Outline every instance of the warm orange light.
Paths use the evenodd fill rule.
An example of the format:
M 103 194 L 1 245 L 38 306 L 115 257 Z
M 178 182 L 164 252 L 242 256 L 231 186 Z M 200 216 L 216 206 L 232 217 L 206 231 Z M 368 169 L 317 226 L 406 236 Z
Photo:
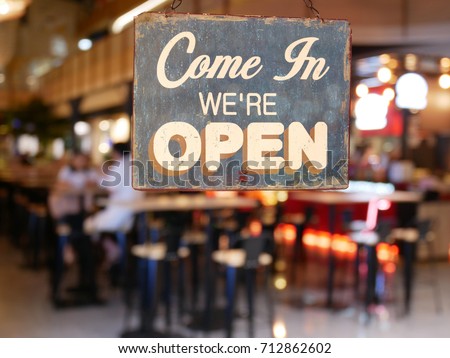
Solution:
M 354 242 L 350 241 L 348 244 L 347 249 L 347 255 L 352 258 L 356 257 L 357 251 L 357 244 Z
M 333 251 L 339 256 L 344 257 L 352 258 L 354 257 L 357 250 L 357 245 L 352 241 L 348 235 L 334 234 L 331 246 Z
M 311 248 L 315 246 L 316 242 L 316 239 L 317 235 L 315 230 L 311 229 L 307 229 L 304 231 L 303 240 L 303 244 L 307 247 Z M 449 251 L 450 253 L 450 248 Z
M 274 234 L 276 242 L 282 242 L 283 240 L 287 242 L 288 243 L 292 243 L 296 240 L 297 232 L 295 225 L 282 223 L 276 227 Z
M 392 256 L 397 257 L 398 257 L 399 252 L 399 248 L 397 246 L 393 245 L 390 248 L 390 252 Z
M 385 243 L 379 243 L 376 249 L 377 253 L 377 257 L 380 262 L 385 262 L 389 261 L 390 256 L 389 251 L 389 244 Z
M 329 249 L 331 244 L 331 237 L 330 233 L 322 231 L 319 231 L 317 236 L 316 245 L 318 248 L 323 249 Z
M 398 247 L 394 245 L 390 245 L 387 243 L 379 243 L 377 247 L 377 257 L 380 262 L 389 263 L 393 263 L 397 262 L 398 258 L 398 254 L 399 252 Z
M 390 262 L 388 263 L 386 263 L 383 267 L 385 272 L 389 274 L 391 274 L 395 273 L 396 269 L 396 265 L 394 263 Z
M 285 277 L 281 276 L 277 277 L 276 277 L 274 281 L 274 285 L 277 290 L 284 290 L 287 286 L 287 282 Z

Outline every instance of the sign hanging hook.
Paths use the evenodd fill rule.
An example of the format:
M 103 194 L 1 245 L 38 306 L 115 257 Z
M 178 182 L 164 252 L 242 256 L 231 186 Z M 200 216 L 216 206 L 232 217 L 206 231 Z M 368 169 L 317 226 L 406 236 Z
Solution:
M 171 12 L 173 12 L 182 4 L 183 0 L 173 0 L 171 5 L 169 5 L 171 6 L 166 8 L 165 13 L 165 14 L 167 18 L 167 13 L 170 8 Z
M 175 11 L 178 7 L 182 4 L 183 0 L 173 0 L 171 6 L 171 10 Z
M 309 8 L 312 13 L 320 20 L 323 22 L 324 21 L 319 12 L 315 7 L 312 0 L 304 0 L 305 6 Z

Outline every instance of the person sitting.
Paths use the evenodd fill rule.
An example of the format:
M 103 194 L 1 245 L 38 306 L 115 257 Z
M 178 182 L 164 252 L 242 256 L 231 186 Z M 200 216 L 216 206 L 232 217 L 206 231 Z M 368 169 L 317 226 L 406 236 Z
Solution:
M 134 211 L 119 204 L 122 202 L 132 202 L 143 198 L 145 193 L 134 190 L 131 184 L 131 168 L 129 154 L 130 146 L 126 143 L 117 143 L 113 145 L 112 158 L 112 162 L 106 162 L 104 165 L 108 171 L 100 184 L 109 192 L 109 198 L 108 203 L 104 209 L 89 217 L 84 222 L 84 232 L 89 235 L 95 242 L 99 239 L 101 234 L 101 244 L 104 250 L 106 260 L 104 264 L 109 271 L 111 276 L 111 284 L 117 285 L 118 281 L 120 262 L 120 257 L 124 254 L 118 244 L 113 234 L 118 232 L 127 233 L 131 230 L 134 219 Z
M 134 190 L 131 184 L 131 168 L 129 154 L 130 146 L 126 143 L 117 143 L 113 145 L 112 154 L 113 159 L 108 167 L 109 173 L 104 173 L 107 175 L 102 180 L 100 185 L 109 192 L 109 198 L 107 206 L 104 209 L 89 217 L 84 222 L 84 229 L 85 233 L 92 235 L 104 232 L 129 231 L 133 223 L 134 214 L 133 210 L 120 205 L 120 202 L 130 202 L 144 198 L 144 192 Z M 109 175 L 112 171 L 119 176 Z
M 76 151 L 71 156 L 69 164 L 62 167 L 58 174 L 55 185 L 49 197 L 49 207 L 51 216 L 58 222 L 63 222 L 69 225 L 73 231 L 82 232 L 82 223 L 84 218 L 84 214 L 90 210 L 92 206 L 92 194 L 84 189 L 91 187 L 96 187 L 99 177 L 98 173 L 94 169 L 90 167 L 89 157 L 84 153 Z

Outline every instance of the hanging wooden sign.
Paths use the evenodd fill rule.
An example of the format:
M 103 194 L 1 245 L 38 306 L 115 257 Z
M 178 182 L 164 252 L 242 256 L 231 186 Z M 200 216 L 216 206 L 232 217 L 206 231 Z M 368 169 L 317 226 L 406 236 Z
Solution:
M 135 52 L 133 158 L 133 186 L 137 189 L 241 190 L 254 189 L 308 189 L 345 188 L 347 184 L 350 69 L 350 28 L 348 22 L 310 19 L 145 13 L 135 18 Z

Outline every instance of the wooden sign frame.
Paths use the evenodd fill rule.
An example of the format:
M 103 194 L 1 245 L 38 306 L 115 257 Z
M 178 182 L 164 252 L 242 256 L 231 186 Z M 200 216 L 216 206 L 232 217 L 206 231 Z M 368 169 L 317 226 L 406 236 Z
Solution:
M 344 189 L 348 184 L 349 106 L 351 54 L 351 31 L 348 21 L 289 18 L 279 18 L 151 13 L 143 13 L 135 19 L 134 110 L 133 123 L 133 187 L 142 190 L 160 189 L 193 190 L 256 190 Z

